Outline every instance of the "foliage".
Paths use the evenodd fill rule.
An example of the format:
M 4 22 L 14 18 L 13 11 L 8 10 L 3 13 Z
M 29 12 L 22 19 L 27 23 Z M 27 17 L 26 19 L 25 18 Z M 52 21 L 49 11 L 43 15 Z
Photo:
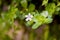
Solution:
M 7 32 L 10 28 L 14 27 L 13 28 L 15 27 L 14 23 L 16 19 L 19 20 L 20 24 L 23 24 L 27 27 L 32 27 L 30 28 L 35 29 L 40 28 L 38 27 L 44 24 L 48 24 L 52 22 L 53 20 L 53 15 L 60 15 L 59 12 L 60 14 L 60 1 L 58 0 L 52 0 L 52 2 L 49 1 L 51 0 L 42 0 L 42 4 L 38 7 L 40 7 L 44 6 L 44 10 L 43 8 L 39 10 L 36 9 L 36 5 L 30 1 L 33 1 L 31 0 L 11 0 L 11 2 L 10 3 L 6 1 L 0 0 L 0 33 L 1 31 L 0 37 L 3 37 L 1 39 L 3 40 L 4 37 L 2 36 L 6 34 L 4 33 Z M 45 35 L 49 35 L 48 34 L 48 32 L 46 32 Z M 3 8 L 6 6 L 8 8 Z M 29 17 L 24 17 L 27 15 Z M 28 15 L 30 12 L 30 16 Z M 28 19 L 28 21 L 25 20 Z M 30 17 L 33 16 L 32 18 Z M 32 33 L 31 35 L 33 35 Z M 2 5 L 3 5 L 3 6 L 2 7 Z M 41 10 L 43 11 L 40 11 Z M 3 31 L 3 32 L 2 33 L 2 31 Z M 46 36 L 46 37 L 47 37 L 48 36 Z

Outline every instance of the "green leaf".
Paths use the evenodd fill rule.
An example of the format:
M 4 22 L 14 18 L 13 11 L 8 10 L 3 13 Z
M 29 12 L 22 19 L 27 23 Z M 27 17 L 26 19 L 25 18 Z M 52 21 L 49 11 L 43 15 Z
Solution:
M 57 6 L 60 6 L 60 2 L 58 2 Z
M 44 22 L 45 18 L 45 17 L 39 14 L 35 14 L 34 18 L 33 19 L 34 22 Z
M 48 17 L 48 11 L 43 11 L 41 14 L 42 16 L 47 17 Z
M 32 26 L 32 29 L 37 29 L 42 23 L 39 22 L 38 24 L 38 22 L 36 23 Z
M 46 5 L 48 2 L 48 0 L 43 0 L 42 5 Z
M 30 4 L 28 9 L 30 13 L 31 12 L 35 10 L 35 5 L 34 4 Z
M 52 15 L 55 11 L 56 6 L 55 3 L 49 3 L 46 7 L 46 9 L 49 13 L 49 15 Z
M 28 21 L 26 24 L 26 26 L 31 26 L 33 23 L 33 21 Z
M 50 17 L 49 17 L 45 19 L 44 23 L 49 24 L 47 23 L 51 23 L 53 19 Z
M 60 7 L 57 7 L 56 10 L 57 12 L 60 11 Z
M 27 0 L 21 0 L 21 2 L 20 2 L 23 8 L 27 8 Z

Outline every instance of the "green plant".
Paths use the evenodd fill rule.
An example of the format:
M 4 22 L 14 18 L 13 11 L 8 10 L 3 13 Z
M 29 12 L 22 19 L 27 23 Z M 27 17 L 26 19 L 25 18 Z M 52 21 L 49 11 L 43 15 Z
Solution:
M 4 38 L 3 35 L 4 34 L 5 36 L 5 32 L 6 32 L 10 29 L 8 28 L 14 27 L 12 28 L 16 27 L 14 25 L 15 19 L 19 19 L 20 24 L 23 24 L 27 27 L 31 27 L 32 29 L 36 29 L 40 27 L 40 26 L 44 24 L 48 24 L 52 22 L 53 20 L 53 15 L 59 15 L 60 11 L 60 4 L 59 0 L 52 0 L 52 2 L 47 2 L 50 0 L 42 0 L 42 4 L 38 7 L 42 6 L 40 7 L 44 6 L 44 9 L 40 9 L 40 10 L 35 9 L 36 7 L 36 5 L 31 2 L 33 0 L 11 0 L 10 4 L 9 5 L 7 1 L 5 1 L 5 2 L 1 0 L 0 1 L 0 31 L 1 33 L 0 36 Z M 4 10 L 4 9 L 2 8 L 6 6 L 6 7 L 8 8 Z M 2 30 L 4 32 L 1 32 Z M 3 2 L 4 2 L 5 3 L 3 3 Z M 7 2 L 7 3 L 6 4 L 6 2 Z M 28 3 L 29 3 L 29 4 L 28 5 Z M 2 6 L 3 4 L 3 7 Z M 43 11 L 40 11 L 41 10 Z M 4 5 L 5 5 L 5 6 L 4 6 Z

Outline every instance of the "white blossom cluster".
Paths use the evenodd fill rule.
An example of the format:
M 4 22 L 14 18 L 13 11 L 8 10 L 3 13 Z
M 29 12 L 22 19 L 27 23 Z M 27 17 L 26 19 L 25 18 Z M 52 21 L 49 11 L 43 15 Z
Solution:
M 24 20 L 28 21 L 31 21 L 33 17 L 34 16 L 29 13 L 28 15 L 25 15 L 26 19 Z

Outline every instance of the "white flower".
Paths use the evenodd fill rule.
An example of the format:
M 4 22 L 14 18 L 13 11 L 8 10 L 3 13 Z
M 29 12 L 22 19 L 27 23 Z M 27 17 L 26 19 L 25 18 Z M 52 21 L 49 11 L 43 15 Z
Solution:
M 42 16 L 47 17 L 48 15 L 48 11 L 43 11 L 41 14 Z
M 26 21 L 31 21 L 33 17 L 34 16 L 29 13 L 28 15 L 25 15 L 26 19 Z

